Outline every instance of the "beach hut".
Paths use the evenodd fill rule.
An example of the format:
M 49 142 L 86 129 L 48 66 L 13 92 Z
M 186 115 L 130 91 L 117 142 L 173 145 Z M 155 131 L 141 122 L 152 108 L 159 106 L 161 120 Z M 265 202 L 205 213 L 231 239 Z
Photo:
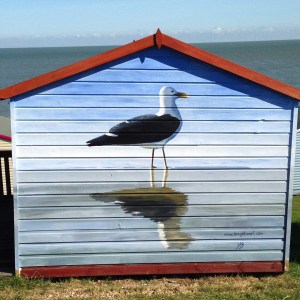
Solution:
M 166 35 L 158 30 L 155 34 L 16 85 L 0 90 L 0 99 L 10 99 L 11 107 L 13 148 L 15 221 L 15 258 L 16 272 L 22 276 L 50 277 L 154 274 L 278 272 L 282 272 L 288 267 L 292 196 L 299 90 Z

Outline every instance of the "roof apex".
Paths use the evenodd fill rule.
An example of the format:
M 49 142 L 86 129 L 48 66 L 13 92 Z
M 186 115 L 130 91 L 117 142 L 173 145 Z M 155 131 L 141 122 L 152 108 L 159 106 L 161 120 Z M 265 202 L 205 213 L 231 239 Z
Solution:
M 155 46 L 159 49 L 163 46 L 167 47 L 204 62 L 229 72 L 276 91 L 300 101 L 300 89 L 281 82 L 237 64 L 218 56 L 176 39 L 161 32 L 159 27 L 155 34 L 116 48 L 56 70 L 8 87 L 0 89 L 0 100 L 11 98 L 69 77 L 96 67 L 106 64 L 115 60 L 151 47 Z

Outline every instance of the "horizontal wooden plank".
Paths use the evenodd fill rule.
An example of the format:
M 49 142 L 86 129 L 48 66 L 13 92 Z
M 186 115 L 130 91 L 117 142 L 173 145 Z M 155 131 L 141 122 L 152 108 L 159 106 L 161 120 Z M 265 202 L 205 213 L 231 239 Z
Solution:
M 211 68 L 206 68 L 206 72 L 202 70 L 198 70 L 188 71 L 169 69 L 170 70 L 164 69 L 168 66 L 162 64 L 163 69 L 146 69 L 142 70 L 136 69 L 114 69 L 116 68 L 105 69 L 87 76 L 85 76 L 77 80 L 78 81 L 108 82 L 155 82 L 159 83 L 163 82 L 167 83 L 170 82 L 185 83 L 194 82 L 211 83 L 215 82 L 218 77 L 218 82 L 231 82 L 232 78 L 229 76 L 227 76 L 223 73 L 217 74 L 217 71 Z M 205 73 L 209 70 L 213 73 L 215 77 L 215 81 L 205 78 Z
M 94 181 L 103 182 L 120 182 L 124 181 L 129 182 L 149 182 L 149 170 L 82 170 L 78 171 L 62 171 L 58 172 L 54 171 L 18 171 L 18 183 L 35 182 L 86 182 L 90 182 Z M 168 171 L 167 178 L 168 182 L 175 181 L 224 181 L 257 181 L 261 180 L 266 181 L 270 180 L 277 181 L 287 180 L 287 170 L 281 169 L 278 170 L 274 169 L 267 170 L 263 169 L 253 170 L 245 169 L 247 170 L 171 170 Z M 164 170 L 155 170 L 153 180 L 158 182 L 162 181 L 165 174 Z
M 170 141 L 167 145 L 208 145 L 274 145 L 283 146 L 289 144 L 289 134 L 263 134 L 259 133 L 239 134 L 234 133 L 232 134 L 217 134 L 213 133 L 209 134 L 193 133 L 184 133 L 180 132 L 175 138 Z M 77 145 L 82 146 L 86 146 L 86 142 L 105 133 L 106 132 L 100 132 L 96 133 L 61 133 L 55 134 L 51 133 L 29 134 L 18 134 L 16 137 L 16 143 L 18 146 L 49 145 L 66 145 L 73 146 Z M 124 145 L 121 149 L 124 151 Z M 101 148 L 107 148 L 107 146 Z
M 36 107 L 71 108 L 81 107 L 87 108 L 91 107 L 100 108 L 106 108 L 113 107 L 118 108 L 123 107 L 140 108 L 138 107 L 158 108 L 159 106 L 158 96 L 116 95 L 85 95 L 84 97 L 81 95 L 61 95 L 58 97 L 55 95 L 40 95 L 38 94 L 24 98 L 20 101 L 15 102 L 15 107 L 21 108 L 24 107 Z M 185 101 L 177 100 L 179 109 L 184 108 L 257 108 L 289 108 L 292 100 L 288 101 L 284 98 L 280 99 L 279 97 L 270 97 L 269 102 L 264 98 L 263 100 L 255 97 L 245 96 L 225 96 L 221 97 L 211 96 L 190 96 L 188 100 Z
M 32 231 L 19 233 L 19 243 L 23 244 L 54 243 L 85 242 L 92 242 L 135 241 L 137 240 L 137 235 L 140 235 L 140 241 L 153 241 L 158 239 L 158 230 L 154 229 L 145 229 L 139 230 L 135 229 L 129 230 L 119 229 L 117 230 L 80 230 L 72 231 L 68 230 L 62 231 Z M 242 240 L 255 239 L 284 239 L 284 232 L 283 228 L 249 228 L 239 228 L 223 229 L 216 228 L 194 229 L 190 228 L 185 230 L 194 240 L 237 240 L 244 239 Z M 174 236 L 177 232 L 172 229 L 168 229 L 169 236 Z
M 122 146 L 89 147 L 85 146 L 19 146 L 16 150 L 16 156 L 20 158 L 76 158 L 83 157 L 106 158 L 120 157 L 133 158 L 148 158 L 151 150 L 135 146 L 130 147 Z M 198 145 L 194 146 L 193 144 L 186 146 L 167 146 L 165 152 L 168 158 L 199 157 L 287 157 L 289 152 L 288 146 L 217 146 L 208 146 Z M 163 158 L 163 154 L 162 151 L 155 151 L 155 158 Z
M 193 82 L 198 83 L 212 83 L 212 81 L 190 73 L 177 70 L 128 70 L 123 70 L 107 69 L 81 78 L 76 81 L 99 82 L 151 82 L 162 83 L 160 82 L 170 83 L 174 82 L 181 83 L 189 83 Z M 194 73 L 197 73 L 200 75 L 200 71 Z M 226 80 L 226 78 L 223 79 Z
M 81 120 L 90 120 L 105 121 L 107 120 L 122 121 L 144 114 L 153 114 L 157 112 L 157 109 L 149 108 L 138 108 L 134 109 L 130 108 L 122 108 L 118 109 L 112 108 L 85 108 L 84 111 L 80 108 L 15 108 L 15 116 L 16 120 L 70 120 L 74 121 Z M 183 122 L 192 120 L 213 121 L 233 121 L 237 120 L 250 121 L 290 121 L 291 117 L 291 113 L 289 110 L 279 109 L 203 109 L 188 108 L 180 110 Z
M 227 192 L 246 193 L 262 193 L 267 192 L 276 193 L 282 193 L 286 192 L 286 181 L 241 181 L 243 182 L 228 181 L 210 182 L 207 181 L 203 182 L 168 182 L 167 187 L 162 188 L 160 183 L 157 187 L 151 187 L 151 183 L 137 182 L 121 182 L 111 183 L 97 182 L 75 183 L 71 182 L 65 183 L 18 183 L 18 195 L 63 194 L 100 194 L 96 197 L 106 196 L 102 194 L 104 193 L 131 194 L 132 195 L 144 193 L 145 195 L 150 194 L 154 197 L 153 193 L 157 193 L 155 200 L 159 200 L 162 194 L 174 193 L 177 197 L 186 197 L 184 193 L 223 193 Z M 174 195 L 170 194 L 170 201 Z
M 45 158 L 41 159 L 18 159 L 17 164 L 17 170 L 60 170 L 105 169 L 149 169 L 151 164 L 151 152 L 149 149 L 149 159 L 134 159 L 134 161 L 123 158 L 109 158 L 97 159 L 93 158 L 85 159 L 50 159 Z M 287 158 L 183 158 L 177 159 L 175 158 L 167 159 L 168 165 L 171 169 L 249 169 L 286 169 L 288 166 L 288 162 Z M 155 165 L 157 169 L 164 169 L 163 159 L 155 159 Z
M 128 82 L 124 83 L 106 82 L 72 82 L 49 89 L 39 94 L 48 95 L 54 94 L 59 95 L 70 94 L 95 95 L 149 95 L 158 96 L 160 89 L 167 84 L 163 83 L 148 83 L 142 82 L 136 83 Z M 244 92 L 239 91 L 241 90 L 245 90 L 250 92 L 250 86 L 245 83 L 237 82 L 233 85 L 229 86 L 215 84 L 199 83 L 181 83 L 171 82 L 168 84 L 178 91 L 187 93 L 190 95 L 196 95 L 201 96 L 205 95 L 214 96 L 235 96 L 248 95 Z M 264 90 L 252 90 L 252 95 L 265 95 Z
M 284 263 L 280 261 L 265 262 L 262 261 L 258 262 L 233 262 L 205 263 L 193 263 L 155 264 L 138 264 L 94 265 L 76 266 L 30 267 L 20 268 L 20 275 L 29 278 L 77 277 L 84 276 L 89 277 L 93 276 L 140 275 L 146 275 L 185 274 L 207 274 L 211 273 L 215 274 L 220 273 L 271 273 L 282 273 L 284 270 Z
M 110 65 L 110 69 L 123 70 L 121 69 L 138 70 L 174 70 L 178 69 L 183 70 L 201 70 L 203 67 L 205 70 L 212 70 L 217 69 L 207 64 L 194 59 L 191 59 L 185 55 L 184 59 L 178 59 L 178 57 L 183 58 L 179 52 L 174 55 L 174 52 L 166 56 L 165 52 L 163 56 L 161 52 L 155 54 L 153 50 L 149 55 L 148 48 L 146 51 L 144 50 L 140 57 L 131 56 L 130 59 L 124 59 L 116 61 Z M 164 52 L 170 50 L 165 48 Z M 189 62 L 189 65 L 186 63 Z
M 284 258 L 281 250 L 274 250 L 270 251 L 264 250 L 266 251 L 227 251 L 183 253 L 179 252 L 167 253 L 128 253 L 127 255 L 111 254 L 95 254 L 61 255 L 48 255 L 26 256 L 20 256 L 20 267 L 38 266 L 71 265 L 100 264 L 120 264 L 127 263 L 125 264 L 152 263 L 169 263 L 200 262 L 212 262 L 249 261 L 280 261 Z
M 177 247 L 179 248 L 165 248 L 163 244 L 159 241 L 149 241 L 146 243 L 143 241 L 139 241 L 139 235 L 137 241 L 129 242 L 113 242 L 73 243 L 54 243 L 32 244 L 20 244 L 19 253 L 21 256 L 30 255 L 36 255 L 83 254 L 117 253 L 126 255 L 129 253 L 145 253 L 166 252 L 175 252 L 179 250 L 182 252 L 211 251 L 246 251 L 257 250 L 255 251 L 264 250 L 283 250 L 283 241 L 279 239 L 257 240 L 242 240 L 232 241 L 228 240 L 224 241 L 193 241 L 186 247 L 186 241 L 176 241 Z
M 180 131 L 180 133 L 223 133 L 277 133 L 289 133 L 290 129 L 290 121 L 237 121 L 212 121 L 194 121 L 185 121 Z M 115 121 L 42 121 L 15 121 L 15 129 L 17 133 L 72 133 L 94 133 L 108 132 L 110 128 L 117 124 Z
M 285 204 L 286 200 L 286 193 L 222 193 L 222 196 L 218 193 L 208 193 L 194 194 L 186 193 L 189 205 L 209 204 L 213 205 L 214 204 Z M 87 195 L 83 194 L 79 195 L 74 194 L 72 195 L 18 195 L 18 207 L 59 207 L 63 206 L 65 207 L 74 206 L 78 207 L 85 206 L 102 206 L 111 205 L 114 203 L 116 195 L 105 195 L 106 202 L 95 201 L 94 195 Z M 144 205 L 142 202 L 140 205 Z M 140 194 L 141 197 L 143 194 Z
M 139 217 L 130 217 L 128 218 L 123 218 L 121 221 L 114 218 L 104 218 L 72 219 L 52 219 L 36 220 L 32 219 L 28 220 L 19 219 L 19 232 L 30 231 L 37 231 L 54 230 L 58 231 L 71 230 L 79 230 L 86 229 L 93 230 L 132 229 L 157 229 L 157 224 L 154 222 L 145 220 L 145 218 Z M 181 229 L 190 228 L 234 228 L 239 227 L 244 228 L 253 227 L 251 228 L 262 227 L 284 227 L 284 216 L 228 216 L 226 217 L 205 217 L 173 218 L 174 224 L 180 224 Z M 173 228 L 167 226 L 164 228 Z
M 176 207 L 168 205 L 146 206 L 148 207 L 136 205 L 132 208 L 126 206 L 126 204 L 121 204 L 120 206 L 92 207 L 69 207 L 65 209 L 49 208 L 50 207 L 40 208 L 19 208 L 19 218 L 24 220 L 35 219 L 53 219 L 76 218 L 95 218 L 100 217 L 104 218 L 108 216 L 112 218 L 123 218 L 128 216 L 128 214 L 134 217 L 145 216 L 143 217 L 158 221 L 160 220 L 169 221 L 173 218 L 179 217 L 220 216 L 276 216 L 284 215 L 285 211 L 285 205 L 198 205 L 186 207 L 182 205 L 176 205 Z

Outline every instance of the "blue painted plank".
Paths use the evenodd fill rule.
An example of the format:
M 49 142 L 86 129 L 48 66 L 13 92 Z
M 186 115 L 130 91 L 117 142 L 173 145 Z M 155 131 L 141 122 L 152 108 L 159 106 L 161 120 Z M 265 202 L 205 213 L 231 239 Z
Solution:
M 290 121 L 239 121 L 238 123 L 235 121 L 194 121 L 185 121 L 180 131 L 182 133 L 189 133 L 193 132 L 206 133 L 272 133 L 276 134 L 281 133 L 290 133 Z M 46 133 L 56 133 L 54 132 L 63 133 L 79 133 L 83 132 L 88 133 L 96 132 L 99 133 L 103 132 L 104 133 L 108 132 L 110 128 L 117 124 L 115 121 L 15 121 L 16 133 L 33 133 L 37 132 Z M 19 134 L 17 138 L 21 139 L 22 138 Z M 218 137 L 218 134 L 213 135 Z M 220 140 L 222 135 L 219 135 Z M 288 134 L 287 139 L 288 141 Z
M 34 244 L 20 244 L 20 255 L 43 255 L 78 254 L 119 253 L 125 255 L 136 252 L 140 253 L 171 252 L 175 252 L 179 250 L 183 253 L 187 252 L 206 251 L 237 251 L 241 244 L 243 245 L 240 251 L 281 250 L 283 247 L 283 243 L 281 239 L 258 240 L 244 240 L 244 239 L 229 241 L 224 240 L 218 241 L 193 241 L 187 246 L 187 241 L 172 241 L 175 246 L 166 248 L 166 245 L 159 241 L 148 241 L 146 244 L 142 239 L 142 234 L 136 233 L 136 241 L 132 242 L 111 242 L 75 243 L 49 243 L 32 245 Z
M 76 158 L 87 158 L 91 157 L 98 158 L 124 157 L 132 159 L 135 158 L 145 158 L 149 157 L 149 150 L 141 147 L 126 147 L 122 146 L 118 147 L 114 146 L 96 147 L 88 147 L 84 145 L 82 146 L 34 146 L 19 146 L 16 152 L 17 157 L 24 158 Z M 165 151 L 168 158 L 209 157 L 287 157 L 289 153 L 289 146 L 220 146 L 192 145 L 187 139 L 186 144 L 188 146 L 172 146 L 171 144 L 166 147 Z M 155 158 L 163 158 L 162 151 L 156 151 Z
M 133 108 L 146 107 L 157 108 L 159 105 L 159 101 L 158 96 L 117 95 L 55 95 L 35 95 L 16 102 L 16 107 L 29 107 L 33 108 L 42 107 L 64 108 L 71 107 L 77 108 L 84 107 L 106 108 L 113 107 L 117 108 L 124 107 L 129 107 Z M 179 108 L 187 107 L 200 108 L 281 108 L 289 108 L 292 100 L 288 101 L 284 98 L 275 95 L 263 100 L 258 98 L 246 96 L 190 96 L 187 100 L 181 101 L 183 100 L 176 101 Z
M 123 121 L 144 114 L 155 114 L 157 110 L 149 108 L 140 108 L 136 109 L 128 108 L 122 108 L 118 109 L 112 108 L 101 109 L 97 108 L 87 108 L 83 110 L 80 108 L 64 108 L 60 109 L 46 108 L 15 108 L 15 114 L 16 120 L 73 120 L 71 121 L 80 120 L 106 120 Z M 248 109 L 182 109 L 180 111 L 183 121 L 195 120 L 210 121 L 226 121 L 224 120 L 232 121 L 236 120 L 247 121 L 290 121 L 291 117 L 291 113 L 289 110 L 273 109 L 258 109 L 256 110 Z
M 193 205 L 208 204 L 212 205 L 217 204 L 285 204 L 286 198 L 286 193 L 239 193 L 233 192 L 235 193 L 223 193 L 221 198 L 219 193 L 187 193 L 185 194 L 188 199 L 189 205 Z M 70 195 L 18 195 L 18 207 L 26 208 L 27 207 L 72 207 L 107 206 L 110 206 L 115 199 L 115 195 L 106 195 L 107 202 L 96 201 L 91 194 L 72 194 Z M 158 183 L 160 187 L 162 182 Z M 141 206 L 145 204 L 140 203 Z
M 267 151 L 268 145 L 273 146 L 285 146 L 289 145 L 289 134 L 263 134 L 259 133 L 241 134 L 217 134 L 213 133 L 209 134 L 191 133 L 183 133 L 189 130 L 185 128 L 184 124 L 179 134 L 167 144 L 167 147 L 174 146 L 217 145 L 221 146 L 226 145 L 240 145 L 255 146 L 260 145 L 265 146 Z M 99 131 L 96 133 L 75 133 L 67 134 L 63 133 L 53 134 L 19 134 L 16 139 L 16 144 L 19 146 L 32 146 L 36 145 L 53 146 L 63 145 L 68 146 L 86 146 L 87 141 L 106 133 L 103 129 L 101 133 L 99 126 Z M 129 146 L 114 146 L 112 148 L 108 148 L 109 146 L 95 148 L 100 152 L 106 149 L 110 149 L 113 151 L 120 151 L 120 147 L 124 150 L 128 149 Z M 130 149 L 134 149 L 138 152 L 140 148 L 136 146 L 130 146 Z M 94 148 L 88 148 L 87 153 L 92 153 Z
M 94 170 L 88 171 L 83 170 L 79 171 L 63 171 L 59 172 L 53 171 L 18 171 L 18 183 L 43 182 L 92 182 L 96 181 L 101 182 L 149 182 L 149 170 Z M 287 170 L 281 169 L 261 170 L 247 170 L 169 170 L 167 176 L 168 182 L 187 181 L 195 182 L 200 181 L 243 181 L 248 180 L 252 181 L 267 180 L 287 180 Z M 165 177 L 165 171 L 161 170 L 155 170 L 153 177 L 155 178 L 152 180 L 160 182 Z
M 163 83 L 106 83 L 84 82 L 71 82 L 56 87 L 50 88 L 46 91 L 39 93 L 42 95 L 112 95 L 139 95 L 158 96 L 160 89 L 167 84 Z M 184 92 L 190 95 L 207 96 L 242 96 L 246 95 L 259 96 L 270 96 L 270 90 L 254 89 L 251 85 L 235 83 L 231 86 L 227 85 L 227 86 L 215 84 L 177 83 L 169 83 L 169 85 L 179 91 Z
M 143 229 L 139 230 L 135 229 L 127 230 L 82 230 L 74 231 L 70 230 L 62 231 L 53 231 L 21 232 L 19 236 L 19 240 L 21 244 L 57 243 L 84 242 L 96 242 L 135 241 L 138 233 L 141 237 L 140 241 L 153 241 L 157 239 L 158 231 L 154 229 Z M 215 229 L 188 229 L 188 233 L 192 236 L 194 240 L 200 240 L 205 243 L 208 240 L 251 240 L 264 239 L 263 242 L 267 245 L 265 239 L 284 239 L 284 230 L 281 228 L 250 228 Z M 168 228 L 168 233 L 172 234 L 177 231 Z
M 93 229 L 97 230 L 114 229 L 118 230 L 125 229 L 157 229 L 157 224 L 150 221 L 145 223 L 145 218 L 139 217 L 132 218 L 132 217 L 122 219 L 121 221 L 114 218 L 107 218 L 70 219 L 56 219 L 55 222 L 51 219 L 33 220 L 19 220 L 19 232 L 34 231 L 57 230 L 55 231 L 72 230 Z M 181 228 L 229 228 L 244 227 L 242 228 L 250 227 L 254 228 L 259 227 L 264 227 L 268 228 L 275 227 L 284 227 L 284 216 L 268 216 L 267 218 L 264 216 L 231 216 L 229 217 L 197 217 L 183 218 L 182 221 L 179 217 L 177 220 L 180 224 Z
M 124 70 L 106 69 L 87 76 L 85 76 L 77 80 L 79 82 L 137 82 L 166 83 L 173 82 L 182 83 L 210 83 L 215 82 L 204 78 L 203 73 L 199 69 L 193 74 L 179 70 Z M 218 77 L 224 81 L 229 80 L 227 76 L 220 76 Z
M 78 265 L 107 264 L 121 264 L 144 263 L 173 263 L 196 262 L 210 262 L 245 261 L 281 261 L 283 257 L 281 250 L 267 250 L 263 251 L 229 251 L 203 252 L 181 253 L 182 252 L 174 253 L 131 253 L 126 255 L 112 254 L 94 254 L 52 255 L 20 256 L 20 266 L 23 267 L 37 266 Z
M 84 159 L 18 159 L 17 164 L 18 170 L 67 170 L 102 169 L 149 169 L 151 162 L 151 151 L 149 151 L 149 159 L 135 159 L 134 161 L 130 161 L 126 158 Z M 171 169 L 177 168 L 182 169 L 254 169 L 267 169 L 265 168 L 273 169 L 284 168 L 285 170 L 288 166 L 288 158 L 208 158 L 188 158 L 176 159 L 168 159 L 168 164 Z M 157 160 L 156 164 L 158 169 L 160 168 L 164 168 L 162 160 Z
M 108 193 L 129 193 L 133 194 L 138 193 L 171 193 L 169 192 L 178 193 L 178 197 L 182 196 L 184 201 L 186 193 L 231 193 L 235 192 L 240 193 L 269 193 L 284 193 L 286 190 L 286 181 L 258 181 L 246 182 L 248 181 L 238 182 L 219 181 L 217 182 L 184 182 L 169 182 L 166 184 L 167 188 L 165 189 L 151 187 L 150 183 L 138 182 L 121 182 L 113 183 L 101 182 L 71 183 L 19 183 L 18 188 L 18 195 L 42 195 L 65 194 L 91 194 L 89 195 Z M 154 195 L 152 199 L 156 199 Z M 115 201 L 119 200 L 116 197 Z

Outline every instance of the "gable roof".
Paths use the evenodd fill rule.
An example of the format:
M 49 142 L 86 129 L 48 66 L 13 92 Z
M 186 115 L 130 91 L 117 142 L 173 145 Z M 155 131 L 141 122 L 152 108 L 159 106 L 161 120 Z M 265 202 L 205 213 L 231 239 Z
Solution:
M 70 65 L 11 86 L 0 90 L 0 100 L 8 99 L 58 81 L 80 73 L 105 64 L 115 60 L 151 47 L 158 47 L 159 49 L 163 46 L 180 52 L 191 57 L 234 74 L 263 86 L 291 97 L 300 101 L 300 89 L 281 82 L 237 64 L 218 56 L 164 34 L 158 28 L 157 33 L 128 44 L 75 63 Z

